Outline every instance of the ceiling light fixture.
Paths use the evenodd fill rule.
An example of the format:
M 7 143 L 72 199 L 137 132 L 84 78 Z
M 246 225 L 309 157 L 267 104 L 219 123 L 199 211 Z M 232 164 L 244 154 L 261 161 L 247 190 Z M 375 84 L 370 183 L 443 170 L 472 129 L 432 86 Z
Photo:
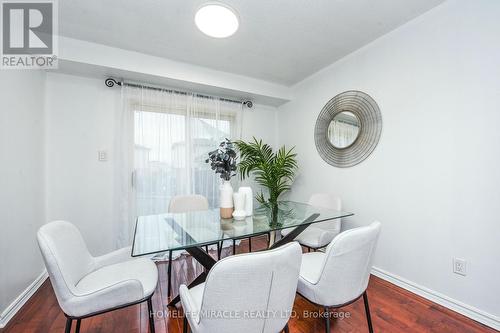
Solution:
M 231 36 L 238 30 L 239 24 L 238 16 L 234 10 L 225 4 L 217 3 L 209 3 L 204 5 L 196 12 L 195 19 L 195 23 L 199 30 L 209 36 L 216 38 L 225 38 Z

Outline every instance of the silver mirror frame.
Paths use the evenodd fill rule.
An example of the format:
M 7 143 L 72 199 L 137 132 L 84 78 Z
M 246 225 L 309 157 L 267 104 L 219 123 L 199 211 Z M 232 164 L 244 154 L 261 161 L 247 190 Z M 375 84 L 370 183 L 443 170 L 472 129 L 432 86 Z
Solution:
M 377 145 L 381 135 L 382 129 L 382 118 L 380 110 L 377 104 L 373 98 L 364 92 L 351 90 L 341 93 L 337 95 L 328 101 L 321 111 L 317 119 L 314 132 L 316 148 L 323 160 L 333 166 L 342 168 L 351 167 L 360 163 L 368 157 L 373 151 Z M 360 120 L 360 130 L 356 139 L 350 146 L 343 148 L 337 148 L 332 145 L 328 137 L 328 127 L 336 115 L 345 111 L 353 113 Z

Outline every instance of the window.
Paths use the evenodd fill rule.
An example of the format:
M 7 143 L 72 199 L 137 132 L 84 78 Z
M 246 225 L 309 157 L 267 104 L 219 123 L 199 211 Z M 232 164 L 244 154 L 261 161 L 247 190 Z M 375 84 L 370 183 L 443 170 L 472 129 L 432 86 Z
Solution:
M 150 106 L 143 108 L 139 105 L 134 108 L 134 184 L 136 199 L 136 215 L 145 215 L 163 213 L 167 212 L 170 199 L 175 195 L 198 194 L 206 196 L 211 207 L 218 207 L 218 188 L 220 181 L 205 161 L 208 152 L 214 150 L 222 139 L 233 137 L 236 125 L 236 118 L 235 114 L 216 112 L 217 108 L 212 112 L 205 106 L 201 112 L 187 111 L 182 109 L 154 108 Z

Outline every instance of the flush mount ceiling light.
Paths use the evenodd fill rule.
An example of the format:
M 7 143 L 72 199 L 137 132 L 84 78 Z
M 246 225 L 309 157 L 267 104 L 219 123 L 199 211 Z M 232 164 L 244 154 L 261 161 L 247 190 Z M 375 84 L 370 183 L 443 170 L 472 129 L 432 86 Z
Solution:
M 195 16 L 195 23 L 199 30 L 209 36 L 216 38 L 223 38 L 231 36 L 238 30 L 239 22 L 236 12 L 227 5 L 219 3 L 210 3 L 202 6 L 197 12 Z

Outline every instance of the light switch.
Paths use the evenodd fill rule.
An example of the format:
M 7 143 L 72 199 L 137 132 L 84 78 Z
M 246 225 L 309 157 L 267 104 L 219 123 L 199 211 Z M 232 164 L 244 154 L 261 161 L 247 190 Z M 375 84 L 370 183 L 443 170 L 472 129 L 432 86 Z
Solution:
M 101 151 L 98 151 L 98 161 L 104 162 L 108 160 L 107 151 L 103 150 L 99 150 Z

